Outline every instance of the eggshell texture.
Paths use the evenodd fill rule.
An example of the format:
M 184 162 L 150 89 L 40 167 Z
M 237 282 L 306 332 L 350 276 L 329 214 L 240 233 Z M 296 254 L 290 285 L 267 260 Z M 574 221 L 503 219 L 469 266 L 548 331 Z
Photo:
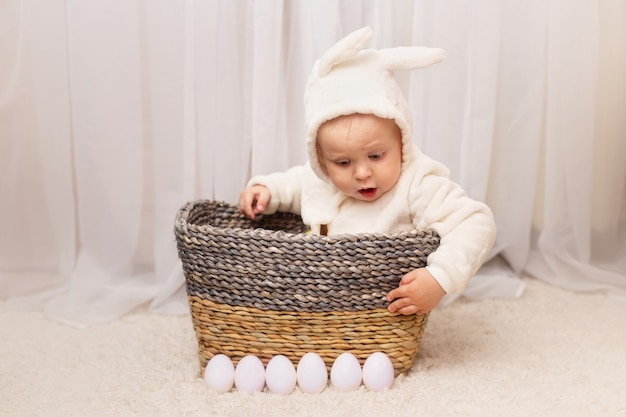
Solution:
M 303 392 L 308 393 L 320 393 L 326 388 L 328 381 L 328 373 L 323 359 L 317 354 L 313 352 L 308 352 L 299 360 L 297 368 L 297 379 L 298 385 Z
M 363 374 L 362 376 L 364 385 L 371 391 L 382 391 L 388 388 L 393 384 L 394 378 L 394 370 L 392 362 L 387 355 L 382 352 L 375 352 L 367 358 L 363 366 Z
M 265 384 L 265 369 L 261 360 L 255 356 L 249 354 L 240 360 L 235 369 L 234 381 L 236 389 L 245 393 L 253 393 L 262 391 Z
M 296 384 L 296 369 L 290 360 L 285 355 L 278 355 L 273 357 L 268 363 L 265 370 L 265 376 L 266 384 L 270 392 L 282 395 L 286 395 L 292 392 Z
M 361 383 L 362 377 L 361 367 L 357 358 L 349 352 L 344 352 L 336 358 L 331 368 L 331 381 L 334 387 L 341 391 L 350 391 L 358 388 Z
M 234 382 L 235 368 L 230 358 L 223 354 L 217 354 L 210 359 L 205 368 L 204 378 L 207 384 L 213 389 L 219 393 L 224 393 L 229 391 L 232 387 Z

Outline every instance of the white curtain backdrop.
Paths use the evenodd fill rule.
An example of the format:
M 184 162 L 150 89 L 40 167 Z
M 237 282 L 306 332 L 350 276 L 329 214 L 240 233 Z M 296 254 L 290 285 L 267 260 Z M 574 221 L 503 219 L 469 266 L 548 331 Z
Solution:
M 413 110 L 416 141 L 426 153 L 450 166 L 453 177 L 475 198 L 488 202 L 500 228 L 492 259 L 472 282 L 466 294 L 471 297 L 518 296 L 522 288 L 519 276 L 525 273 L 574 291 L 604 291 L 615 296 L 626 296 L 626 2 L 619 0 L 422 0 L 327 0 L 305 1 L 273 0 L 0 0 L 0 296 L 8 307 L 42 308 L 58 319 L 81 326 L 110 320 L 146 302 L 156 312 L 179 313 L 187 310 L 181 267 L 177 257 L 173 229 L 175 211 L 188 200 L 206 198 L 235 202 L 249 175 L 285 169 L 305 161 L 302 96 L 304 84 L 314 60 L 340 37 L 367 24 L 376 32 L 371 47 L 421 45 L 445 48 L 449 58 L 432 68 L 398 75 Z

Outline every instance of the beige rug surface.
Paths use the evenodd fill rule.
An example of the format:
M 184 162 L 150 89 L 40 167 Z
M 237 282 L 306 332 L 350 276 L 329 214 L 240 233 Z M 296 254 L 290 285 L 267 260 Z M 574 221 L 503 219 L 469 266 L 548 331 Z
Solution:
M 51 320 L 39 312 L 12 311 L 0 302 L 0 417 L 64 416 L 352 416 L 626 416 L 626 302 L 597 294 L 572 293 L 528 278 L 526 290 L 520 299 L 459 300 L 432 313 L 423 341 L 422 348 L 409 375 L 397 378 L 390 390 L 380 393 L 369 392 L 364 386 L 353 392 L 339 392 L 330 386 L 320 394 L 305 394 L 296 389 L 291 395 L 281 396 L 265 392 L 249 395 L 234 391 L 224 394 L 213 393 L 200 377 L 193 331 L 189 316 L 163 316 L 139 310 L 110 323 L 85 329 L 72 328 Z

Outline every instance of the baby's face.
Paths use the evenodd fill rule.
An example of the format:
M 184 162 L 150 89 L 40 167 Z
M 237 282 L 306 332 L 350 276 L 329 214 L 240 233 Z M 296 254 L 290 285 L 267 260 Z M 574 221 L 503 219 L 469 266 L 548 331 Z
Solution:
M 322 168 L 331 180 L 335 187 L 345 194 L 356 199 L 366 201 L 375 201 L 395 186 L 400 176 L 402 165 L 402 141 L 400 129 L 393 120 L 380 118 L 373 115 L 354 114 L 336 118 L 326 122 L 319 128 L 317 137 L 318 157 Z

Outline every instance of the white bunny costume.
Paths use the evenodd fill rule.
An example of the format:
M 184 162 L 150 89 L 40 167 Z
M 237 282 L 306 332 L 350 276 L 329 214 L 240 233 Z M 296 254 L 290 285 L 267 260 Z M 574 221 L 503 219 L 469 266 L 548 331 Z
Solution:
M 348 35 L 328 50 L 315 64 L 307 84 L 304 101 L 307 130 L 306 144 L 309 158 L 308 164 L 292 168 L 285 172 L 253 177 L 247 187 L 257 184 L 267 186 L 272 197 L 264 213 L 286 211 L 300 214 L 313 233 L 319 234 L 322 225 L 326 226 L 329 234 L 356 233 L 395 233 L 415 229 L 435 229 L 441 237 L 440 247 L 428 257 L 428 270 L 447 293 L 460 293 L 484 261 L 495 240 L 495 223 L 490 209 L 483 203 L 470 199 L 458 185 L 449 179 L 449 172 L 446 167 L 422 154 L 413 142 L 410 112 L 392 71 L 416 69 L 440 62 L 446 57 L 442 49 L 418 47 L 402 47 L 377 50 L 363 48 L 372 36 L 371 28 L 365 27 Z M 395 186 L 375 201 L 368 202 L 350 198 L 336 189 L 319 164 L 316 149 L 317 130 L 324 122 L 340 116 L 356 113 L 372 114 L 382 118 L 393 119 L 400 128 L 402 136 L 402 172 Z

